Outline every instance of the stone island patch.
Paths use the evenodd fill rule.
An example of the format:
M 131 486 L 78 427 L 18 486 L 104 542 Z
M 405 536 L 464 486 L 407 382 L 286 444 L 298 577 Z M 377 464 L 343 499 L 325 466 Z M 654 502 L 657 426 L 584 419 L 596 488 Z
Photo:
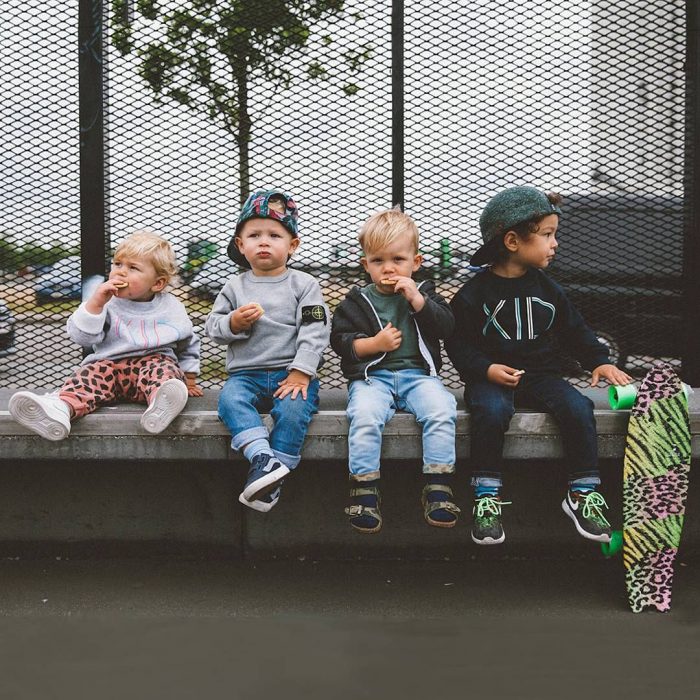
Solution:
M 325 325 L 327 321 L 325 307 L 321 305 L 315 305 L 311 306 L 306 306 L 302 307 L 302 323 L 304 324 L 322 321 Z

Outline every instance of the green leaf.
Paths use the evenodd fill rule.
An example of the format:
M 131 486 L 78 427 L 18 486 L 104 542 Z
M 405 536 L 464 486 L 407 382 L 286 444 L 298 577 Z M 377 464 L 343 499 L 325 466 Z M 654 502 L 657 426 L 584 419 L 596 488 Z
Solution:
M 328 79 L 328 74 L 326 69 L 318 62 L 313 62 L 308 65 L 307 70 L 307 75 L 312 79 L 322 79 L 320 80 Z
M 192 102 L 191 98 L 188 92 L 183 89 L 179 88 L 175 88 L 168 92 L 168 96 L 180 104 L 190 106 Z
M 133 47 L 133 43 L 130 28 L 125 27 L 114 28 L 112 32 L 112 43 L 122 56 L 130 53 Z
M 156 0 L 137 0 L 137 8 L 140 14 L 142 14 L 145 18 L 149 20 L 153 20 L 157 19 L 159 13 L 159 9 Z

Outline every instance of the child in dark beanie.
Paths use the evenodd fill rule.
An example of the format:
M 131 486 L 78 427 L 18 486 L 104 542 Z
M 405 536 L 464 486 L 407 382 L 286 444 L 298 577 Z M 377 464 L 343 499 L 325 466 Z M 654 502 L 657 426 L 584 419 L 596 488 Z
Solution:
M 501 544 L 506 538 L 501 519 L 502 506 L 511 502 L 500 499 L 503 442 L 516 404 L 550 413 L 559 425 L 569 466 L 568 490 L 561 506 L 584 538 L 609 543 L 611 528 L 602 511 L 608 505 L 598 491 L 599 481 L 596 428 L 592 402 L 564 379 L 554 341 L 555 334 L 566 350 L 592 373 L 592 387 L 602 378 L 613 384 L 627 384 L 633 379 L 609 362 L 607 349 L 596 337 L 560 287 L 543 272 L 556 254 L 561 197 L 557 194 L 546 194 L 532 187 L 513 187 L 500 192 L 488 202 L 479 220 L 484 243 L 470 259 L 473 266 L 489 266 L 465 283 L 450 303 L 456 320 L 454 333 L 446 342 L 447 353 L 465 383 L 465 400 L 470 409 L 472 442 L 471 449 L 474 495 L 472 538 L 479 545 Z

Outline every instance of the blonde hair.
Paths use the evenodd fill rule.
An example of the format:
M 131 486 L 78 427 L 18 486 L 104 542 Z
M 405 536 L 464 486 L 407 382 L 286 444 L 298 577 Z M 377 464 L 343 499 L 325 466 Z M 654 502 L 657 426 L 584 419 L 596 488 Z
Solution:
M 386 247 L 402 236 L 407 234 L 411 239 L 416 253 L 418 252 L 419 242 L 418 226 L 410 216 L 401 211 L 400 205 L 396 205 L 392 208 L 380 211 L 374 214 L 367 219 L 361 228 L 358 237 L 359 242 L 364 252 L 369 253 L 375 252 Z
M 113 259 L 117 260 L 122 257 L 148 260 L 153 266 L 158 276 L 166 278 L 166 282 L 170 282 L 176 275 L 178 270 L 174 252 L 170 243 L 160 236 L 152 232 L 146 231 L 137 231 L 125 238 L 117 247 L 114 252 Z

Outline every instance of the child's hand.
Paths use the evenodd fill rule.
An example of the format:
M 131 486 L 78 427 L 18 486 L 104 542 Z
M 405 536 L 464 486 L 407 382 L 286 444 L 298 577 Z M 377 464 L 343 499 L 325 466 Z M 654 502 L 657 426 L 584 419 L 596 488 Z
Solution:
M 264 309 L 258 304 L 254 302 L 239 307 L 232 312 L 230 319 L 230 325 L 232 333 L 239 333 L 248 329 L 264 314 Z
M 107 280 L 99 285 L 88 300 L 85 307 L 88 312 L 97 315 L 99 315 L 108 301 L 114 296 L 119 296 L 119 292 L 124 289 L 121 283 L 116 280 Z
M 491 364 L 487 371 L 487 378 L 490 382 L 513 389 L 517 387 L 524 372 L 524 370 L 515 369 L 506 365 L 498 364 Z
M 307 400 L 307 391 L 311 377 L 300 370 L 292 369 L 284 380 L 278 383 L 279 389 L 272 395 L 277 398 L 284 398 L 291 393 L 291 398 L 296 399 L 300 392 L 303 399 Z
M 420 292 L 414 280 L 410 277 L 393 277 L 396 281 L 393 292 L 402 294 L 406 299 L 416 313 L 419 311 L 425 306 L 425 300 L 423 296 Z
M 629 384 L 633 382 L 633 378 L 617 367 L 612 364 L 603 364 L 592 370 L 591 388 L 597 386 L 600 379 L 605 379 L 609 384 L 621 386 Z
M 203 396 L 203 390 L 198 386 L 196 381 L 198 377 L 193 373 L 186 372 L 185 375 L 186 384 L 188 392 L 188 396 L 194 397 L 197 396 Z
M 386 326 L 375 335 L 373 339 L 376 348 L 376 352 L 389 352 L 395 350 L 400 347 L 402 339 L 402 335 L 401 331 L 394 327 L 392 323 L 388 322 Z

